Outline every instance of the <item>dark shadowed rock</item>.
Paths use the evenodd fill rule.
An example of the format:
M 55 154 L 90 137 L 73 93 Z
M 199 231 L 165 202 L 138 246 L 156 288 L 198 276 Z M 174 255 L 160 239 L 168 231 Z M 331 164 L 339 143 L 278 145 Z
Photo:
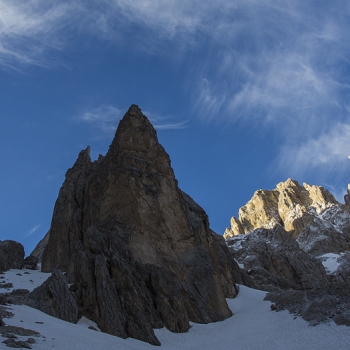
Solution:
M 346 253 L 339 254 L 338 258 L 334 257 L 334 263 L 337 265 L 335 270 L 329 272 L 328 277 L 331 283 L 334 284 L 349 284 L 350 286 L 350 252 L 344 252 Z
M 34 270 L 36 270 L 39 260 L 36 256 L 32 255 L 30 255 L 24 259 L 24 268 Z
M 76 323 L 78 320 L 78 309 L 74 294 L 69 291 L 67 281 L 64 275 L 58 270 L 54 269 L 51 276 L 40 286 L 36 288 L 24 299 L 23 303 L 29 306 L 33 307 L 50 315 L 64 320 L 70 322 Z
M 265 299 L 275 303 L 275 307 L 276 311 L 287 310 L 296 315 L 301 317 L 310 323 L 310 325 L 316 325 L 322 322 L 333 320 L 336 324 L 350 326 L 350 284 L 332 284 L 321 288 L 312 290 L 291 290 L 280 292 L 268 293 Z
M 45 248 L 47 244 L 49 239 L 49 235 L 50 231 L 49 230 L 41 241 L 39 242 L 31 253 L 30 256 L 33 256 L 37 258 L 39 263 L 40 261 L 41 263 L 43 253 Z
M 348 184 L 348 187 L 347 192 L 344 196 L 344 201 L 346 206 L 347 205 L 349 208 L 350 206 L 350 184 Z
M 17 242 L 10 240 L 6 240 L 4 241 L 0 241 L 0 272 L 5 271 L 11 269 L 19 269 L 23 268 L 24 254 L 24 249 L 23 245 Z
M 227 243 L 233 255 L 244 267 L 248 272 L 256 288 L 269 291 L 281 289 L 308 289 L 319 288 L 328 284 L 327 277 L 321 262 L 300 249 L 296 241 L 280 226 L 277 226 L 273 229 L 258 229 L 249 233 L 250 234 L 236 236 L 228 240 Z
M 42 258 L 42 271 L 52 271 L 55 267 L 67 272 L 67 277 L 77 298 L 80 315 L 95 321 L 101 330 L 122 337 L 130 336 L 154 344 L 160 344 L 152 329 L 165 326 L 173 332 L 183 332 L 189 330 L 189 321 L 204 323 L 222 320 L 232 315 L 224 298 L 236 296 L 235 276 L 240 276 L 239 269 L 224 244 L 210 229 L 207 215 L 202 208 L 178 188 L 168 154 L 158 142 L 156 132 L 148 120 L 137 106 L 132 105 L 121 121 L 113 141 L 106 155 L 92 163 L 89 154 L 89 148 L 81 152 L 74 166 L 68 170 L 54 209 L 49 239 Z
M 337 254 L 350 250 L 350 208 L 342 204 L 335 204 L 328 208 L 318 216 L 315 216 L 311 222 L 306 226 L 296 239 L 300 247 L 300 248 L 314 256 L 318 256 L 327 253 L 333 253 Z
M 8 347 L 15 348 L 19 348 L 24 349 L 22 348 L 28 349 L 32 349 L 28 342 L 19 340 L 16 340 L 12 338 L 10 338 L 3 341 L 3 343 Z

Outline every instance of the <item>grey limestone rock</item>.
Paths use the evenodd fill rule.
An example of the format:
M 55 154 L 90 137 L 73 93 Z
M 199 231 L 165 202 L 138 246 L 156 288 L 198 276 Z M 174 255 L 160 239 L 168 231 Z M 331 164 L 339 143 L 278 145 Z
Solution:
M 137 106 L 132 105 L 120 123 L 113 141 L 106 155 L 93 162 L 91 161 L 88 148 L 80 153 L 75 164 L 67 173 L 55 205 L 48 242 L 42 257 L 42 270 L 47 272 L 57 268 L 67 272 L 67 278 L 77 299 L 79 314 L 96 322 L 102 331 L 122 337 L 131 337 L 159 345 L 152 328 L 165 327 L 174 332 L 183 332 L 189 330 L 189 321 L 203 323 L 219 321 L 231 316 L 225 298 L 236 296 L 235 278 L 241 276 L 238 268 L 222 239 L 211 231 L 206 213 L 193 199 L 179 189 L 168 155 L 158 141 L 156 132 L 148 120 Z

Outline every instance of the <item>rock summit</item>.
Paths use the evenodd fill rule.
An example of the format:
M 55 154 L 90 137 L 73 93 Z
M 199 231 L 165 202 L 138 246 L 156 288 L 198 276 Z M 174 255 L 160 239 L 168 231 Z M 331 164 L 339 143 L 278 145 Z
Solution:
M 152 329 L 165 327 L 174 332 L 183 332 L 189 329 L 189 322 L 205 323 L 219 321 L 231 316 L 225 297 L 236 297 L 235 278 L 238 268 L 221 237 L 211 230 L 206 213 L 192 198 L 179 189 L 168 155 L 158 141 L 156 132 L 147 118 L 136 105 L 132 105 L 121 121 L 107 153 L 95 161 L 91 161 L 89 147 L 81 151 L 73 167 L 68 170 L 55 205 L 51 225 L 42 258 L 42 271 L 49 272 L 58 269 L 64 272 L 77 304 L 78 318 L 84 316 L 96 322 L 102 331 L 121 337 L 133 337 L 159 346 L 159 342 Z

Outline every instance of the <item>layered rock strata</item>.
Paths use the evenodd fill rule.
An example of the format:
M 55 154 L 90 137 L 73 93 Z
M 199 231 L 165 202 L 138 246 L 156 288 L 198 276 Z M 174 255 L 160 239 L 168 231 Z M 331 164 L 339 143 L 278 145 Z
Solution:
M 68 282 L 72 284 L 70 289 L 76 297 L 79 317 L 84 316 L 96 322 L 101 330 L 122 337 L 133 337 L 154 344 L 160 344 L 152 329 L 163 327 L 175 332 L 183 332 L 189 330 L 189 321 L 201 323 L 220 321 L 232 315 L 224 297 L 236 297 L 235 276 L 240 276 L 237 265 L 228 251 L 222 238 L 211 231 L 206 213 L 193 199 L 179 189 L 168 155 L 158 141 L 156 132 L 148 120 L 137 106 L 132 105 L 120 123 L 114 139 L 106 155 L 93 162 L 91 161 L 88 148 L 80 153 L 75 164 L 67 173 L 55 205 L 48 241 L 42 256 L 42 271 L 49 272 L 56 268 L 66 272 Z

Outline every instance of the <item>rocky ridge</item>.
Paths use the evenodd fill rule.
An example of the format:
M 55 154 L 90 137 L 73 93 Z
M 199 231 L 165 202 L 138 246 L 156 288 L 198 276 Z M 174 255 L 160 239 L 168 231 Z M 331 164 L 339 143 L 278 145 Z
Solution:
M 246 235 L 240 235 L 228 240 L 227 244 L 232 254 L 249 276 L 251 285 L 257 289 L 269 291 L 273 291 L 281 289 L 311 289 L 323 287 L 328 284 L 328 282 L 325 270 L 320 260 L 313 257 L 301 249 L 296 241 L 280 226 L 276 225 L 273 229 L 257 229 Z
M 339 324 L 350 324 L 350 318 L 347 312 L 348 304 L 346 291 L 350 280 L 350 225 L 349 188 L 345 198 L 345 204 L 340 203 L 323 187 L 306 185 L 300 186 L 298 181 L 289 180 L 279 183 L 274 190 L 260 190 L 255 192 L 251 200 L 239 210 L 239 218 L 231 218 L 231 227 L 225 230 L 226 244 L 243 271 L 247 272 L 254 287 L 271 292 L 267 299 L 276 302 L 276 310 L 287 309 L 314 324 L 332 318 Z
M 288 178 L 285 182 L 280 182 L 274 190 L 257 190 L 249 202 L 239 209 L 239 214 L 238 219 L 232 216 L 231 223 L 231 227 L 226 229 L 224 236 L 227 239 L 240 234 L 250 232 L 258 228 L 263 228 L 270 229 L 277 225 L 281 226 L 295 238 L 299 235 L 308 224 L 313 221 L 315 217 L 334 205 L 340 205 L 329 191 L 320 186 L 314 186 L 304 183 L 302 187 L 298 182 Z
M 160 341 L 154 336 L 153 328 L 166 327 L 173 332 L 183 332 L 189 330 L 189 322 L 205 323 L 219 321 L 232 315 L 224 298 L 237 296 L 236 282 L 241 282 L 244 277 L 220 236 L 211 231 L 206 213 L 193 199 L 179 189 L 170 162 L 170 158 L 158 141 L 156 132 L 148 120 L 137 106 L 132 105 L 120 123 L 114 139 L 106 155 L 92 162 L 89 155 L 90 149 L 81 151 L 73 167 L 67 171 L 65 181 L 61 188 L 55 206 L 47 243 L 42 256 L 42 271 L 49 272 L 58 269 L 64 272 L 77 305 L 78 317 L 84 316 L 96 322 L 102 331 L 122 337 L 132 337 L 158 345 Z M 53 300 L 48 300 L 50 308 L 57 303 Z M 37 295 L 47 295 L 44 289 Z

